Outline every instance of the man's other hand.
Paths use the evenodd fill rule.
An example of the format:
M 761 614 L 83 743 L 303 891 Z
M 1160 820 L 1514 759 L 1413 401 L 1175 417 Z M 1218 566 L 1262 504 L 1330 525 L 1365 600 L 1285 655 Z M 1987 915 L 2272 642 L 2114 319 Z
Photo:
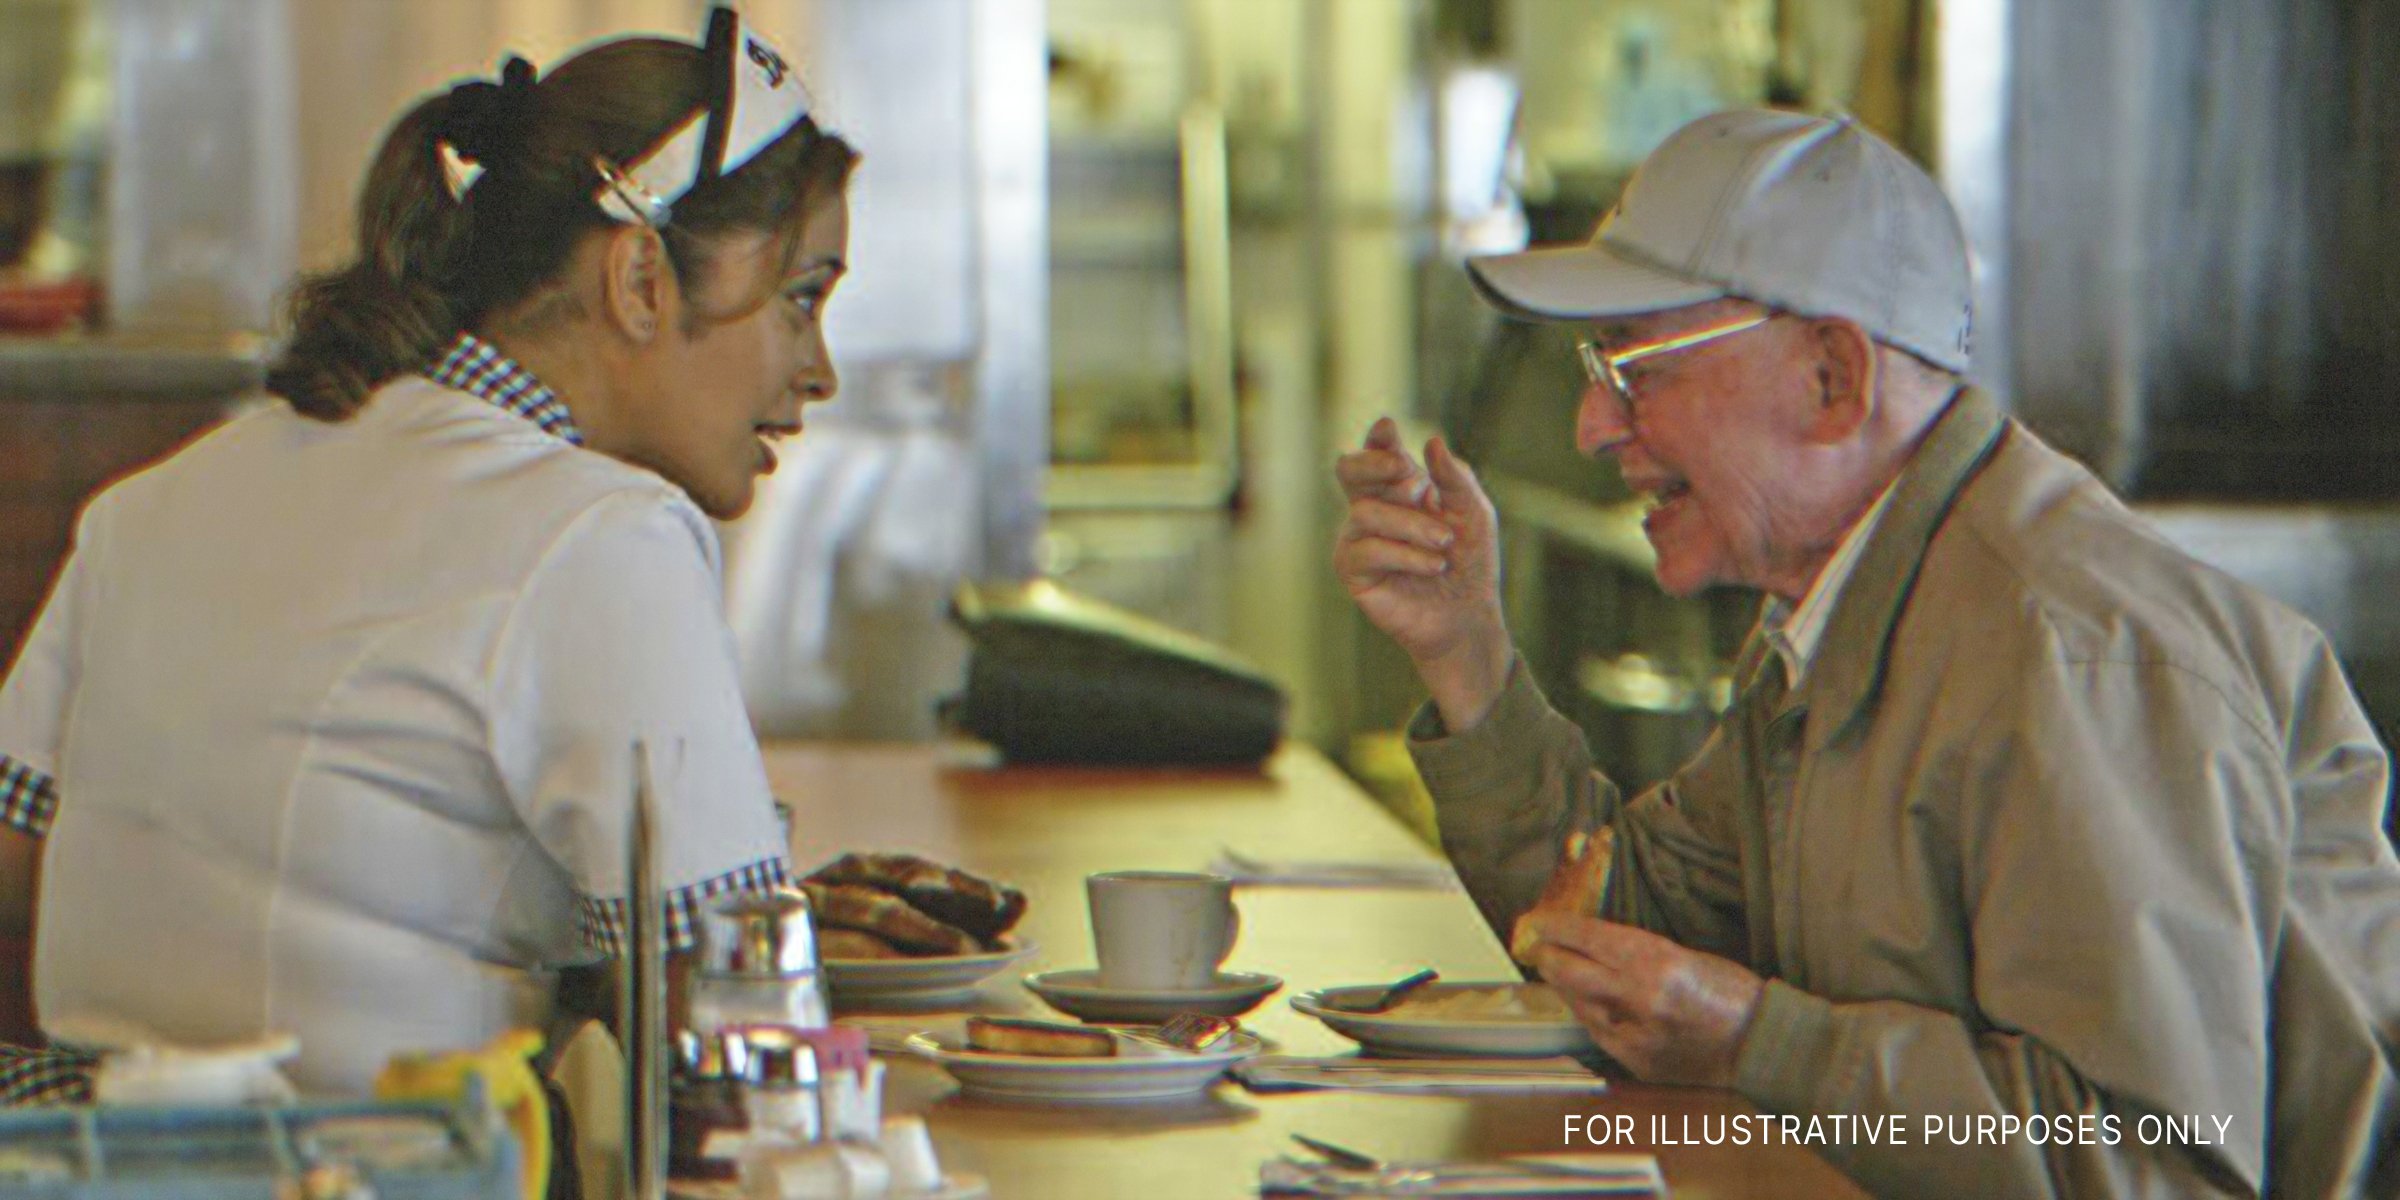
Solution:
M 1499 695 L 1513 657 L 1502 616 L 1498 586 L 1498 537 L 1495 511 L 1469 468 L 1438 437 L 1427 442 L 1423 467 L 1401 445 L 1397 425 L 1388 416 L 1375 422 L 1361 448 L 1340 457 L 1335 472 L 1349 506 L 1332 555 L 1336 574 L 1364 615 L 1409 655 L 1453 733 L 1478 724 Z

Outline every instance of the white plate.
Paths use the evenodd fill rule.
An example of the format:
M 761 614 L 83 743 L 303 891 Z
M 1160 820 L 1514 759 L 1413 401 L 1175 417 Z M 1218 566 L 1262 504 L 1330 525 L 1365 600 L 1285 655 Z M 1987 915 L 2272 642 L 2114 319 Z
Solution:
M 825 959 L 821 965 L 833 1000 L 867 1001 L 898 999 L 921 1000 L 966 992 L 1033 954 L 1037 947 L 1029 941 L 1003 950 L 969 955 L 871 959 Z
M 1097 969 L 1041 972 L 1024 978 L 1023 985 L 1053 1007 L 1086 1021 L 1155 1024 L 1179 1013 L 1192 1012 L 1231 1018 L 1255 1009 L 1264 999 L 1282 986 L 1281 978 L 1264 973 L 1220 972 L 1212 986 L 1186 990 L 1121 990 L 1101 986 Z
M 1201 1092 L 1222 1076 L 1233 1064 L 1261 1053 L 1262 1043 L 1248 1031 L 1235 1031 L 1228 1045 L 1198 1053 L 1185 1053 L 1118 1035 L 1118 1056 L 1081 1058 L 1008 1055 L 966 1050 L 963 1036 L 945 1031 L 929 1031 L 908 1038 L 908 1049 L 942 1067 L 968 1094 L 1014 1100 L 1036 1100 L 1080 1103 L 1169 1099 Z
M 1544 1057 L 1593 1053 L 1595 1048 L 1584 1028 L 1570 1017 L 1533 1017 L 1470 1019 L 1410 1013 L 1412 1003 L 1472 992 L 1549 990 L 1548 984 L 1493 982 L 1485 983 L 1437 983 L 1424 987 L 1394 1012 L 1382 1014 L 1344 1013 L 1338 1006 L 1345 1003 L 1365 1004 L 1377 997 L 1388 984 L 1328 988 L 1292 997 L 1292 1007 L 1325 1023 L 1336 1032 L 1357 1041 L 1370 1052 L 1396 1056 L 1445 1056 Z

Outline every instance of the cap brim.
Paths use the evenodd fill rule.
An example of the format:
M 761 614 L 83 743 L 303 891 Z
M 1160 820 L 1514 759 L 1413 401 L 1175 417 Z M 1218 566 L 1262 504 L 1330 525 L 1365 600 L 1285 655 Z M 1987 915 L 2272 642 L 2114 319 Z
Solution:
M 1724 287 L 1688 279 L 1621 257 L 1598 242 L 1579 245 L 1545 247 L 1519 253 L 1470 259 L 1467 264 L 1470 277 L 1486 300 L 1508 314 L 1525 320 L 1570 320 L 1653 312 L 1720 298 L 1730 293 Z

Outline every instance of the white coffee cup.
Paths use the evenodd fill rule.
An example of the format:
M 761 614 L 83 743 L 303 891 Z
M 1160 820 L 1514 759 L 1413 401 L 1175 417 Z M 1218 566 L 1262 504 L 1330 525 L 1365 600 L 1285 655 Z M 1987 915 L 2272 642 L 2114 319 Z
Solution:
M 1211 984 L 1239 934 L 1239 916 L 1233 905 L 1230 879 L 1210 874 L 1154 871 L 1117 871 L 1088 876 L 1087 888 L 1102 988 L 1155 991 L 1200 989 Z

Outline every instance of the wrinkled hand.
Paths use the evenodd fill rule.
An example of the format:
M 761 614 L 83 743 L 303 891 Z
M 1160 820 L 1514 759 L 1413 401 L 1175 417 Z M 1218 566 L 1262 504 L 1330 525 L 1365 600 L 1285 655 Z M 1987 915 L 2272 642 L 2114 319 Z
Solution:
M 1335 472 L 1349 505 L 1332 557 L 1337 577 L 1368 620 L 1402 647 L 1434 693 L 1454 731 L 1479 722 L 1504 681 L 1512 656 L 1499 601 L 1497 515 L 1473 474 L 1440 437 L 1428 441 L 1422 469 L 1401 444 L 1396 424 L 1388 416 L 1373 424 L 1361 449 L 1341 456 Z
M 1763 979 L 1731 960 L 1685 948 L 1650 932 L 1596 918 L 1546 913 L 1527 917 L 1543 941 L 1533 958 L 1543 978 L 1553 984 L 1601 1048 L 1646 1081 L 1722 1086 L 1733 1083 L 1737 1056 L 1764 989 Z

